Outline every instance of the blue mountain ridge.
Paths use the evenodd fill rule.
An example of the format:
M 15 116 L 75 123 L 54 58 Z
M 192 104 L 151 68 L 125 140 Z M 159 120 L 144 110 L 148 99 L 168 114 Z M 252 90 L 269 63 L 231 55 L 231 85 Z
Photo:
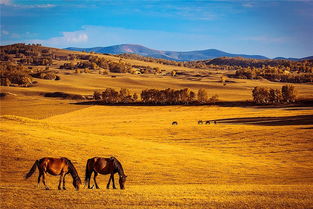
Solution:
M 144 46 L 133 44 L 122 44 L 120 45 L 116 45 L 105 47 L 82 48 L 72 47 L 65 48 L 65 49 L 75 51 L 95 52 L 98 53 L 114 54 L 114 55 L 118 54 L 131 53 L 149 57 L 164 59 L 176 61 L 187 61 L 204 60 L 217 58 L 222 57 L 239 57 L 257 59 L 268 59 L 270 58 L 260 55 L 233 54 L 225 52 L 220 50 L 214 49 L 199 50 L 182 52 L 176 51 L 166 51 L 151 49 Z M 276 59 L 298 60 L 302 60 L 295 58 L 291 58 L 277 57 Z M 311 57 L 303 58 L 302 59 L 312 59 L 312 55 Z

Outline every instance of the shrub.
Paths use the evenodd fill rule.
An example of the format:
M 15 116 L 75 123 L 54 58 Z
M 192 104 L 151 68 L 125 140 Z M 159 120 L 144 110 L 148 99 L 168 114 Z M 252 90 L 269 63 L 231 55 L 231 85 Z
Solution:
M 214 95 L 209 99 L 209 103 L 214 104 L 217 102 L 218 102 L 219 98 L 218 100 L 218 95 Z
M 94 98 L 96 100 L 101 100 L 102 99 L 102 95 L 101 92 L 97 91 L 94 91 L 93 99 Z

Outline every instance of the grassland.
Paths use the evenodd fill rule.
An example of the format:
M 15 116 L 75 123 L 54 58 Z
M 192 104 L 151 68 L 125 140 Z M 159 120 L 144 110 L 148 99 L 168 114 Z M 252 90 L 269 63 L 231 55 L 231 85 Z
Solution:
M 117 74 L 116 78 L 95 74 L 68 74 L 62 71 L 60 81 L 40 80 L 38 86 L 30 88 L 10 87 L 1 87 L 1 92 L 10 92 L 14 95 L 1 99 L 1 122 L 0 143 L 1 150 L 0 179 L 1 208 L 230 208 L 310 208 L 313 204 L 313 107 L 232 107 L 210 106 L 117 106 L 77 105 L 74 101 L 42 97 L 42 93 L 60 91 L 69 93 L 90 94 L 94 91 L 108 87 L 127 88 L 137 91 L 147 88 L 177 88 L 188 87 L 194 89 L 202 87 L 207 88 L 210 94 L 218 94 L 223 101 L 243 101 L 251 99 L 251 90 L 254 86 L 261 85 L 279 88 L 282 84 L 259 80 L 245 80 L 233 79 L 234 83 L 224 86 L 218 81 L 222 73 L 214 72 L 203 79 L 195 79 L 194 74 L 201 73 L 192 69 L 185 69 L 189 72 L 195 71 L 189 75 L 173 77 L 167 76 Z M 105 190 L 108 176 L 99 176 L 101 190 L 88 190 L 83 188 L 79 191 L 75 191 L 71 184 L 71 177 L 67 177 L 67 191 L 57 191 L 58 177 L 49 176 L 47 181 L 52 190 L 46 191 L 43 186 L 36 188 L 38 170 L 29 180 L 24 180 L 23 176 L 30 168 L 36 159 L 46 156 L 60 157 L 65 156 L 72 160 L 83 179 L 86 159 L 96 156 L 108 157 L 112 155 L 116 156 L 123 164 L 127 176 L 126 190 Z M 300 98 L 312 98 L 313 86 L 308 84 L 297 84 L 298 93 Z M 198 125 L 197 120 L 217 120 L 217 125 Z M 178 126 L 172 126 L 171 121 L 178 121 Z M 172 68 L 153 63 L 145 63 L 158 65 L 163 68 Z

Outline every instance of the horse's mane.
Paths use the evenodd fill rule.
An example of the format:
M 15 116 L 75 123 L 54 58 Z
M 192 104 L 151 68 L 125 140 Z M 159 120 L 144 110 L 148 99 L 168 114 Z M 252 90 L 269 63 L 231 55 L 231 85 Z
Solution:
M 112 160 L 113 158 L 113 163 L 118 172 L 119 175 L 121 176 L 125 176 L 124 171 L 121 164 L 115 157 L 111 157 Z
M 76 169 L 70 160 L 64 157 L 63 158 L 66 162 L 68 165 L 70 174 L 72 175 L 73 179 L 75 179 L 75 181 L 81 181 L 79 175 L 78 177 L 78 173 Z

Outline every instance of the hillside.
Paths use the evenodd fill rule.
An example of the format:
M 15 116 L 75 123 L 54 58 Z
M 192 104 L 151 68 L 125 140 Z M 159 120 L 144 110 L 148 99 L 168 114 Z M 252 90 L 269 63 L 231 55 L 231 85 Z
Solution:
M 70 47 L 65 49 L 70 50 L 77 51 L 94 52 L 99 53 L 116 54 L 131 53 L 149 57 L 179 61 L 185 61 L 202 60 L 211 59 L 219 57 L 239 57 L 259 59 L 268 59 L 267 57 L 259 55 L 232 54 L 222 51 L 215 49 L 200 50 L 192 51 L 181 52 L 175 51 L 166 51 L 151 49 L 140 45 L 128 44 L 120 44 L 122 45 L 117 45 L 105 47 L 84 48 L 80 48 Z
M 1 156 L 0 161 L 0 208 L 246 208 L 310 208 L 313 201 L 313 159 L 312 128 L 313 107 L 309 104 L 286 104 L 266 106 L 256 106 L 246 102 L 252 100 L 251 90 L 256 86 L 278 89 L 285 83 L 275 82 L 264 79 L 243 79 L 227 77 L 235 72 L 230 65 L 224 65 L 230 57 L 216 60 L 224 64 L 203 68 L 191 68 L 178 64 L 165 64 L 159 60 L 149 60 L 93 53 L 80 52 L 44 47 L 37 45 L 12 45 L 1 48 L 1 69 L 6 78 L 1 80 L 2 84 L 10 80 L 11 84 L 1 86 L 0 137 Z M 66 176 L 67 191 L 57 191 L 59 176 L 47 175 L 47 183 L 51 189 L 46 191 L 41 183 L 37 188 L 38 168 L 28 180 L 22 179 L 36 160 L 47 156 L 69 158 L 77 169 L 79 176 L 83 181 L 87 159 L 97 156 L 102 157 L 115 156 L 122 164 L 127 176 L 126 190 L 105 189 L 109 176 L 98 175 L 99 189 L 89 190 L 83 187 L 78 191 L 73 190 L 71 175 Z M 209 96 L 218 95 L 220 104 L 170 105 L 114 104 L 94 103 L 94 91 L 102 92 L 108 88 L 118 91 L 125 89 L 138 94 L 147 89 L 188 89 L 195 92 L 205 88 Z M 313 100 L 313 86 L 308 83 L 294 83 L 299 100 Z M 45 97 L 48 93 L 55 95 L 67 95 L 67 97 Z M 115 178 L 118 189 L 118 175 Z M 225 78 L 225 83 L 221 82 L 221 78 Z M 171 125 L 174 120 L 178 125 Z M 199 119 L 205 122 L 199 124 Z M 299 62 L 293 62 L 299 66 Z

